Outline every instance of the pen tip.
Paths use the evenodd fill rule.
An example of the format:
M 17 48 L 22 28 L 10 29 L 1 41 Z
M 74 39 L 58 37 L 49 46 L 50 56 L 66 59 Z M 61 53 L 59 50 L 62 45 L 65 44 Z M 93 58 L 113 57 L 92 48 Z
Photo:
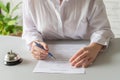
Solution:
M 50 57 L 54 60 L 56 60 L 56 58 L 54 56 Z

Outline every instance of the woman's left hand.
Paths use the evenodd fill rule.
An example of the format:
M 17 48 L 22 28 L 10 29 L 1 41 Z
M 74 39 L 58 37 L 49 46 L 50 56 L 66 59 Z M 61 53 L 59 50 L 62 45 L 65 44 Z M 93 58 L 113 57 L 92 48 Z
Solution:
M 88 46 L 81 49 L 74 55 L 73 54 L 72 58 L 69 59 L 71 60 L 69 60 L 72 66 L 77 67 L 75 68 L 80 67 L 87 67 L 93 63 L 93 62 L 96 58 L 99 52 L 103 46 L 104 45 L 101 45 L 97 43 L 93 43 L 89 45 Z

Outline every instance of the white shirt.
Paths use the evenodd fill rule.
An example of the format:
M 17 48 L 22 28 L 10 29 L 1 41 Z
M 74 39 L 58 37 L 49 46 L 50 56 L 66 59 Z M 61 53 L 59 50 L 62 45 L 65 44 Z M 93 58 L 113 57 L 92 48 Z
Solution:
M 60 0 L 23 0 L 23 33 L 22 37 L 26 40 L 27 44 L 31 43 L 32 41 L 37 40 L 43 41 L 43 39 L 51 39 L 49 40 L 56 39 L 90 39 L 91 43 L 94 42 L 104 45 L 108 45 L 110 39 L 114 36 L 110 28 L 110 26 L 106 13 L 105 6 L 103 2 L 103 0 L 63 0 L 62 4 L 60 6 Z

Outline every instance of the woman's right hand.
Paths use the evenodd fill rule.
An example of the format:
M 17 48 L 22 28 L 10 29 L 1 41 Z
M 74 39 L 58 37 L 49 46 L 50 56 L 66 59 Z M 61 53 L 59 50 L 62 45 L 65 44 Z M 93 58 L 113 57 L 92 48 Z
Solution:
M 48 45 L 44 42 L 35 41 L 31 43 L 31 52 L 34 58 L 38 60 L 42 60 L 46 59 L 46 58 L 48 55 Z M 39 43 L 40 44 L 45 48 L 43 49 L 42 49 L 36 46 L 35 42 Z M 45 50 L 44 51 L 44 49 L 45 49 Z

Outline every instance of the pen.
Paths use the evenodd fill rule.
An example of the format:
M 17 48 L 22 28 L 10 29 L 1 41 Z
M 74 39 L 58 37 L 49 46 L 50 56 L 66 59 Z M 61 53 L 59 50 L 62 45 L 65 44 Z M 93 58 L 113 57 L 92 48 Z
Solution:
M 40 44 L 36 42 L 35 41 L 36 46 L 40 48 L 45 50 L 43 46 Z M 52 53 L 48 52 L 48 55 L 53 58 L 56 59 L 53 55 Z

